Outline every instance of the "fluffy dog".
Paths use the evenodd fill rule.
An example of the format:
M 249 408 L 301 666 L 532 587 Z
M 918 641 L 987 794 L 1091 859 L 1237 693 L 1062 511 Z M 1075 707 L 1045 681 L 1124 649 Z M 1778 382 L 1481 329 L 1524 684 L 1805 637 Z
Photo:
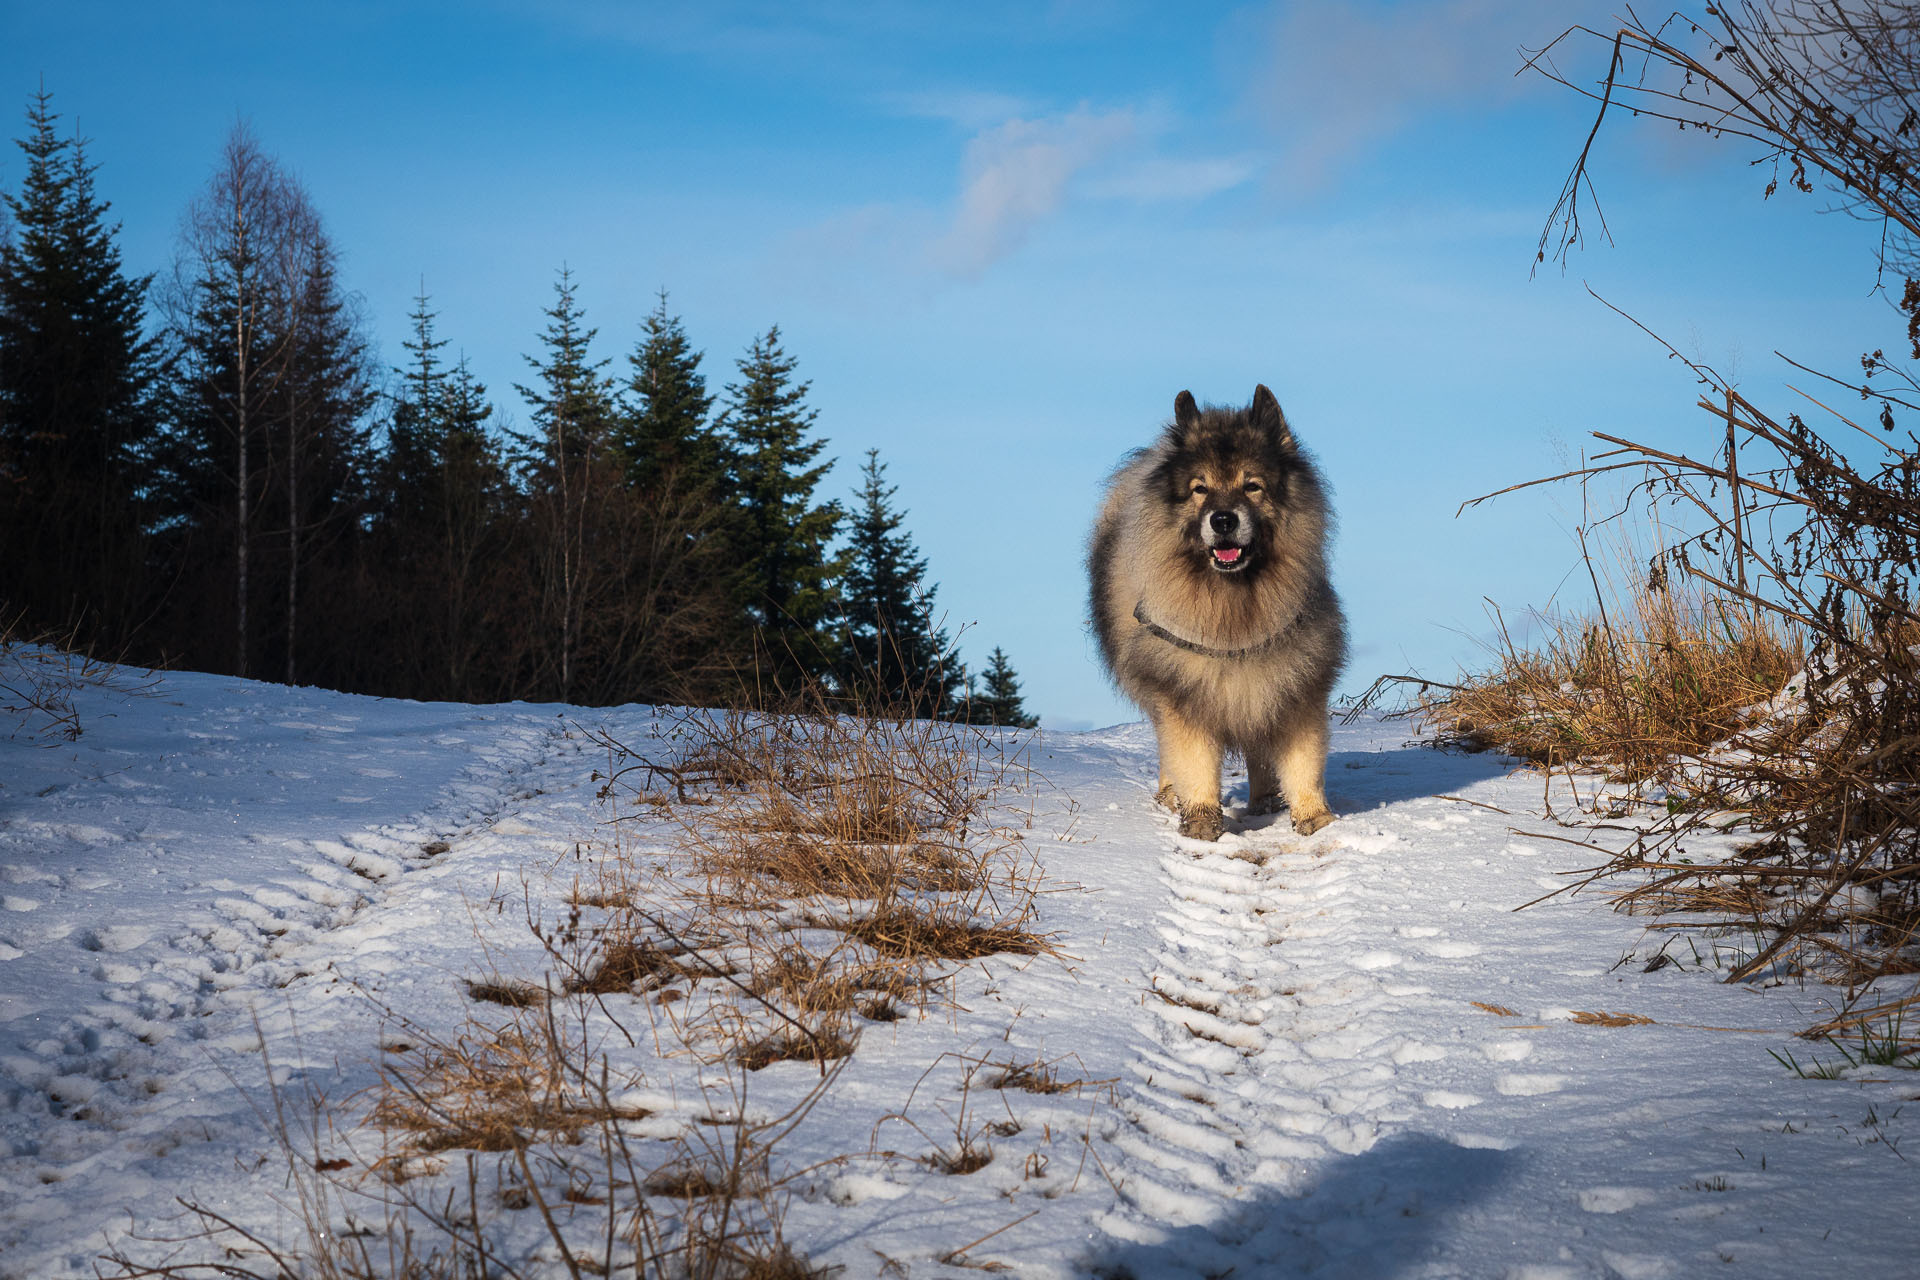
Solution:
M 1159 801 L 1179 813 L 1181 834 L 1209 841 L 1221 835 L 1220 773 L 1226 751 L 1238 751 L 1248 764 L 1250 812 L 1272 812 L 1284 801 L 1296 831 L 1308 835 L 1334 820 L 1324 797 L 1329 692 L 1345 660 L 1345 623 L 1324 562 L 1329 511 L 1323 481 L 1298 444 L 1272 392 L 1260 384 L 1247 409 L 1200 408 L 1186 390 L 1176 398 L 1173 420 L 1156 444 L 1129 455 L 1111 481 L 1089 551 L 1092 617 L 1101 653 L 1116 684 L 1151 718 L 1160 748 Z

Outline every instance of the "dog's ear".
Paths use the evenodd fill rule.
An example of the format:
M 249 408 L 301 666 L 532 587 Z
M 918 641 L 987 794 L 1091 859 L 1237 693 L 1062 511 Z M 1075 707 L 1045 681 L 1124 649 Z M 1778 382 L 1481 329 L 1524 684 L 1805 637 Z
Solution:
M 1282 448 L 1293 448 L 1294 442 L 1290 428 L 1274 395 L 1264 384 L 1257 384 L 1253 396 L 1249 411 L 1249 418 L 1256 427 L 1267 434 Z
M 1174 425 L 1177 432 L 1184 434 L 1196 423 L 1199 413 L 1196 402 L 1189 390 L 1183 390 L 1176 397 L 1174 409 Z

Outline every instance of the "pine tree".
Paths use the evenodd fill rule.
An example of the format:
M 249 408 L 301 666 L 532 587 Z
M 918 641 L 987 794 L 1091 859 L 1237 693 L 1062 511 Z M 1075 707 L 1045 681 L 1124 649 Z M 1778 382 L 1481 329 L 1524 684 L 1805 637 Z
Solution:
M 425 558 L 427 598 L 438 605 L 423 679 L 445 699 L 496 700 L 518 692 L 511 673 L 513 647 L 503 642 L 503 621 L 496 604 L 505 595 L 488 589 L 512 574 L 510 548 L 514 536 L 513 493 L 498 441 L 488 427 L 494 410 L 463 354 L 434 393 L 436 485 L 432 494 L 432 527 L 422 532 L 434 554 Z
M 128 641 L 149 579 L 137 501 L 142 486 L 141 461 L 157 427 L 156 386 L 162 371 L 156 343 L 142 335 L 142 317 L 150 278 L 125 275 L 107 202 L 98 199 L 84 139 L 60 139 L 49 93 L 41 90 L 27 111 L 29 134 L 18 143 L 27 160 L 21 191 L 5 197 L 14 232 L 0 241 L 0 547 L 0 604 L 24 613 L 31 628 L 78 629 L 79 639 L 120 645 Z
M 897 487 L 885 484 L 885 469 L 876 449 L 869 449 L 848 533 L 847 564 L 841 590 L 849 647 L 840 683 L 856 701 L 872 707 L 901 710 L 919 717 L 941 716 L 951 710 L 960 672 L 949 637 L 933 618 L 934 586 L 925 581 L 927 563 L 902 528 L 906 514 L 891 504 Z
M 717 489 L 724 469 L 719 439 L 708 428 L 713 400 L 700 369 L 701 353 L 693 350 L 679 318 L 668 313 L 666 291 L 660 291 L 655 309 L 643 320 L 644 337 L 629 357 L 631 371 L 627 384 L 631 404 L 618 429 L 616 445 L 629 485 L 642 490 L 657 490 L 664 484 L 681 491 Z
M 768 673 L 777 689 L 792 694 L 805 682 L 833 671 L 838 647 L 828 629 L 839 608 L 835 586 L 844 564 L 826 552 L 844 514 L 837 501 L 814 503 L 814 492 L 833 462 L 813 465 L 828 442 L 808 437 L 818 414 L 804 403 L 811 384 L 792 381 L 798 362 L 781 348 L 778 325 L 754 341 L 737 365 L 741 380 L 726 388 L 727 403 L 721 421 L 731 444 L 732 491 L 743 515 L 741 557 L 744 604 L 772 669 Z
M 436 335 L 436 317 L 423 287 L 416 297 L 411 336 L 403 345 L 411 358 L 398 375 L 380 466 L 380 497 L 370 539 L 368 580 L 376 589 L 368 607 L 379 616 L 379 666 L 358 674 L 354 687 L 389 695 L 446 700 L 486 701 L 515 696 L 527 691 L 515 682 L 520 651 L 502 633 L 525 634 L 526 628 L 506 625 L 526 593 L 515 580 L 519 510 L 498 439 L 489 428 L 494 409 L 463 355 L 449 369 L 438 353 L 450 344 Z
M 1002 649 L 997 645 L 990 656 L 989 665 L 984 677 L 984 689 L 976 692 L 969 680 L 968 721 L 1005 727 L 1032 728 L 1037 726 L 1039 720 L 1025 711 L 1018 678 Z
M 598 330 L 586 326 L 570 270 L 563 267 L 554 286 L 555 302 L 543 312 L 549 321 L 541 336 L 544 357 L 523 357 L 539 378 L 535 385 L 514 384 L 531 411 L 535 431 L 517 436 L 522 446 L 520 460 L 527 482 L 534 487 L 566 484 L 564 462 L 598 458 L 608 453 L 616 420 L 612 385 L 602 371 L 609 361 L 590 359 L 590 349 Z
M 285 560 L 281 568 L 284 631 L 280 637 L 286 683 L 295 684 L 304 668 L 300 663 L 299 624 L 302 592 L 313 569 L 323 583 L 342 579 L 351 562 L 369 496 L 367 483 L 372 471 L 366 416 L 375 403 L 369 341 L 361 330 L 352 302 L 339 290 L 337 256 L 315 218 L 298 247 L 302 259 L 285 323 L 289 330 L 285 359 L 272 402 L 276 420 L 268 433 L 270 476 L 285 519 Z M 340 654 L 328 653 L 319 671 L 338 679 Z
M 438 457 L 445 426 L 441 417 L 448 373 L 441 366 L 439 352 L 448 342 L 434 336 L 435 317 L 422 281 L 410 318 L 412 333 L 402 344 L 410 358 L 407 365 L 394 371 L 400 378 L 400 390 L 392 399 L 381 466 L 381 518 L 403 528 L 416 529 L 431 522 L 432 493 L 438 482 Z
M 532 505 L 531 532 L 542 604 L 543 637 L 552 636 L 540 660 L 550 674 L 550 690 L 563 701 L 574 698 L 589 600 L 603 587 L 601 570 L 606 566 L 599 545 L 608 517 L 604 481 L 614 465 L 610 450 L 616 414 L 610 381 L 601 371 L 607 362 L 591 360 L 590 347 L 598 331 L 586 326 L 570 271 L 563 267 L 555 286 L 555 303 L 544 311 L 549 323 L 542 334 L 543 356 L 525 358 L 538 377 L 536 385 L 515 385 L 530 409 L 535 431 L 514 434 L 520 449 L 516 460 Z

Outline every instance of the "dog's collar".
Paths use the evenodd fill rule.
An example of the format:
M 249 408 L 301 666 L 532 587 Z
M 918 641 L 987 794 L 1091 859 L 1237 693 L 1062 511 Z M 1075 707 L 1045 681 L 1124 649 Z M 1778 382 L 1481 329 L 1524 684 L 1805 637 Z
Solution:
M 1292 629 L 1299 619 L 1298 613 L 1270 636 L 1256 644 L 1232 650 L 1214 648 L 1182 637 L 1153 622 L 1148 616 L 1143 598 L 1135 606 L 1133 617 L 1151 634 L 1181 649 L 1210 657 L 1229 659 L 1248 657 L 1276 646 Z

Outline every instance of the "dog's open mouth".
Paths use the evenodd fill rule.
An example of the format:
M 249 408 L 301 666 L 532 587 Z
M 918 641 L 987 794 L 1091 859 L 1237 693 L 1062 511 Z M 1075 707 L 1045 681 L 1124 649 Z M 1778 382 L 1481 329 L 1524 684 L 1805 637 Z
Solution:
M 1237 546 L 1222 545 L 1210 548 L 1210 563 L 1215 570 L 1226 572 L 1236 572 L 1243 568 L 1246 562 L 1246 548 Z

